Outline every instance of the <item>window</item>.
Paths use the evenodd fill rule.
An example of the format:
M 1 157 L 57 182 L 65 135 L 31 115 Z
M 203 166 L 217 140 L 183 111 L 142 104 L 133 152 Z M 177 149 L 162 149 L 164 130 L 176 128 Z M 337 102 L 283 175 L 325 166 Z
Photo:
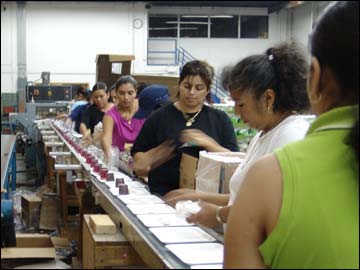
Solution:
M 243 38 L 268 38 L 268 16 L 241 16 L 241 33 L 240 37 Z
M 147 64 L 150 65 L 177 65 L 177 61 L 176 54 L 177 43 L 176 39 L 164 39 L 156 38 L 154 39 L 148 39 L 147 52 Z
M 207 38 L 208 36 L 208 16 L 185 15 L 184 15 L 180 16 L 180 36 L 181 38 L 185 37 L 200 38 Z
M 159 15 L 149 14 L 149 38 L 163 37 L 167 37 L 176 38 L 177 36 L 177 26 L 178 16 L 176 15 Z M 173 22 L 171 23 L 168 22 Z
M 240 16 L 240 26 L 239 23 L 239 15 L 187 15 L 165 14 L 149 14 L 149 38 L 207 38 L 247 38 L 268 39 L 269 31 L 269 20 L 268 16 Z M 239 26 L 240 28 L 240 37 L 239 36 Z
M 226 15 L 218 15 L 216 16 L 210 16 L 210 37 L 213 38 L 238 38 L 238 16 Z

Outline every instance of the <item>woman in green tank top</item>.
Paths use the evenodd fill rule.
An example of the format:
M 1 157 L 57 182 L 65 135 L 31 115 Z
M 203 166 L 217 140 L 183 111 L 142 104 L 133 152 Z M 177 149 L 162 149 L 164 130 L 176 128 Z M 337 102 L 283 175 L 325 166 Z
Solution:
M 358 179 L 359 129 L 359 11 L 359 2 L 353 1 L 332 3 L 320 17 L 311 35 L 310 48 L 312 56 L 310 73 L 308 81 L 308 94 L 313 112 L 318 116 L 311 126 L 304 140 L 292 143 L 257 161 L 249 170 L 230 213 L 227 230 L 225 235 L 224 268 L 262 268 L 266 267 L 277 268 L 359 268 L 359 183 Z

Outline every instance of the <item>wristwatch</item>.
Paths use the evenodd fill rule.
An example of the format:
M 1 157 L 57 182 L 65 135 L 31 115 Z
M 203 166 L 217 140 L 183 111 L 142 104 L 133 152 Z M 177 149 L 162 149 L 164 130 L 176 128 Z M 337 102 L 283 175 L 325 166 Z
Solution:
M 221 206 L 219 206 L 218 208 L 217 206 L 216 213 L 216 219 L 219 223 L 223 224 L 226 222 L 223 222 L 222 218 L 221 220 L 220 212 L 222 208 L 225 208 Z

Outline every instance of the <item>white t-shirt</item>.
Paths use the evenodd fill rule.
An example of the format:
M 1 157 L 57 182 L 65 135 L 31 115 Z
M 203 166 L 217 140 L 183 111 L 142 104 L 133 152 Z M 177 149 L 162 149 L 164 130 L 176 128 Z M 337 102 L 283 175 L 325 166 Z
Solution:
M 262 136 L 261 137 L 262 131 L 256 134 L 249 144 L 244 161 L 239 165 L 230 180 L 230 196 L 229 205 L 232 205 L 234 201 L 248 169 L 256 160 L 265 155 L 272 152 L 277 148 L 279 148 L 291 142 L 303 139 L 309 127 L 309 122 L 305 118 L 305 116 L 299 115 L 292 115 L 286 118 L 270 131 Z

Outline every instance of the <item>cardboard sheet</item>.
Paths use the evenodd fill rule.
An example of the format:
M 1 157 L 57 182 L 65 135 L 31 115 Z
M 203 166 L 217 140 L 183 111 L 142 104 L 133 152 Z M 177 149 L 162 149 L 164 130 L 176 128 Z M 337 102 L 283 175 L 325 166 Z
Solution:
M 181 243 L 204 242 L 211 242 L 216 240 L 213 237 L 199 227 L 193 227 L 164 227 L 150 228 L 149 230 L 162 242 L 167 244 L 172 243 Z
M 209 267 L 202 265 L 200 267 L 200 269 L 211 269 L 210 264 L 218 264 L 222 265 L 223 261 L 223 245 L 219 243 L 194 243 L 192 244 L 178 244 L 166 245 L 166 249 L 167 248 L 179 258 L 182 262 L 192 265 L 201 264 L 209 264 Z
M 165 203 L 163 200 L 158 197 L 154 195 L 119 195 L 118 198 L 123 202 L 126 204 L 143 204 L 152 203 L 150 204 L 157 203 Z
M 170 206 L 166 204 L 130 204 L 128 205 L 127 205 L 131 212 L 135 214 L 160 214 L 175 213 L 175 209 Z
M 128 187 L 129 193 L 129 195 L 150 195 L 150 193 L 147 189 L 143 188 L 136 188 Z M 111 188 L 110 191 L 113 195 L 118 196 L 119 196 L 119 188 Z
M 175 214 L 145 214 L 141 215 L 136 215 L 139 219 L 145 226 L 150 227 L 155 227 L 174 226 L 194 226 L 194 224 L 191 224 L 186 221 L 184 217 L 180 217 Z

